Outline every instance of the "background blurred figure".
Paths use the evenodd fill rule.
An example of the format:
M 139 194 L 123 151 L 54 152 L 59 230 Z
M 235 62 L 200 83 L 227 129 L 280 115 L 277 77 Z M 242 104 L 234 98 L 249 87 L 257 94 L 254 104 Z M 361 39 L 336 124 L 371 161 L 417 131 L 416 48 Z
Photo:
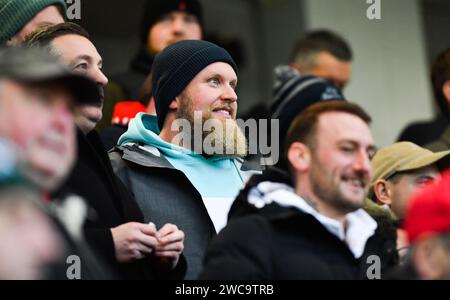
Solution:
M 428 186 L 413 197 L 410 201 L 405 220 L 405 228 L 407 232 L 409 240 L 412 246 L 408 263 L 392 274 L 388 279 L 399 279 L 450 280 L 450 173 L 448 172 L 442 176 L 442 180 L 436 184 Z
M 437 57 L 433 65 L 432 70 L 432 80 L 433 88 L 435 99 L 443 115 L 449 122 L 450 118 L 450 50 L 449 48 Z M 436 140 L 425 146 L 427 148 L 433 151 L 437 151 L 450 150 L 450 127 L 447 122 L 447 128 L 441 136 L 440 138 Z M 450 167 L 450 163 L 448 166 Z
M 409 125 L 403 130 L 398 139 L 400 141 L 410 141 L 434 151 L 450 150 L 450 126 L 449 128 L 450 113 L 449 108 L 450 104 L 450 49 L 447 49 L 437 56 L 433 63 L 431 71 L 431 79 L 435 102 L 438 108 L 439 108 L 438 115 L 433 121 L 429 122 L 414 123 Z
M 63 254 L 66 250 L 63 242 L 55 227 L 48 218 L 36 205 L 43 201 L 37 193 L 23 187 L 7 185 L 8 187 L 3 186 L 0 181 L 0 280 L 35 280 L 47 278 L 47 268 L 51 265 L 65 260 Z
M 12 48 L 0 52 L 0 136 L 14 143 L 17 148 L 16 154 L 18 158 L 19 167 L 28 180 L 33 183 L 42 190 L 52 191 L 60 185 L 72 167 L 75 159 L 75 139 L 73 109 L 75 102 L 82 103 L 88 103 L 91 96 L 98 95 L 98 90 L 89 80 L 81 76 L 71 75 L 67 69 L 56 63 L 55 59 L 39 51 L 28 51 L 21 49 Z
M 303 109 L 316 102 L 326 100 L 344 100 L 342 91 L 351 78 L 351 65 L 353 54 L 349 44 L 337 34 L 328 30 L 317 30 L 309 32 L 297 42 L 292 52 L 289 65 L 278 65 L 274 71 L 274 82 L 271 105 L 268 111 L 263 104 L 257 105 L 250 113 L 242 118 L 247 119 L 263 119 L 268 118 L 280 120 L 279 141 L 281 147 L 291 122 Z M 267 135 L 272 131 L 269 127 Z M 278 164 L 282 168 L 283 161 Z
M 352 51 L 348 43 L 339 35 L 329 30 L 317 30 L 306 33 L 306 35 L 296 43 L 291 59 L 290 66 L 299 71 L 303 75 L 312 75 L 326 79 L 342 90 L 343 90 L 350 80 L 352 71 L 351 64 L 353 57 Z
M 267 118 L 275 113 L 273 106 L 284 106 L 283 102 L 301 102 L 295 98 L 300 98 L 304 109 L 309 104 L 322 100 L 339 99 L 343 99 L 342 91 L 350 80 L 352 70 L 351 66 L 353 55 L 350 45 L 340 36 L 332 31 L 323 29 L 324 30 L 317 30 L 306 33 L 304 37 L 297 41 L 292 53 L 289 65 L 279 65 L 274 70 L 274 82 L 270 113 L 264 104 L 259 104 L 252 109 L 248 115 L 242 117 L 246 119 L 252 118 L 261 119 Z M 309 86 L 319 81 L 316 79 L 308 81 L 312 76 L 322 78 L 331 84 L 323 82 L 325 86 L 335 86 L 334 90 L 339 91 L 331 91 L 332 88 L 324 88 L 323 97 L 318 94 L 319 88 L 315 89 L 316 93 L 307 92 L 312 90 Z M 280 129 L 280 143 L 282 141 L 288 128 Z M 285 114 L 293 114 L 293 112 L 285 112 Z M 271 118 L 278 118 L 276 114 L 275 116 Z M 288 117 L 292 120 L 292 116 Z
M 2 25 L 0 29 L 0 45 L 5 44 L 10 46 L 13 45 L 17 45 L 23 42 L 26 36 L 41 26 L 51 24 L 56 24 L 64 22 L 66 10 L 66 4 L 64 0 L 0 0 L 0 22 Z
M 150 74 L 154 56 L 169 45 L 181 40 L 188 39 L 202 39 L 203 33 L 203 13 L 201 3 L 197 0 L 148 0 L 144 8 L 140 30 L 141 46 L 137 54 L 130 64 L 130 71 L 113 77 L 111 82 L 106 89 L 106 95 L 107 103 L 104 109 L 105 118 L 99 124 L 99 129 L 110 127 L 114 105 L 119 102 L 128 100 L 139 101 L 146 88 L 142 86 L 147 77 Z M 144 99 L 145 102 L 151 99 Z
M 70 223 L 75 226 L 65 227 L 69 220 L 59 218 L 58 212 L 67 211 L 66 207 L 56 205 L 48 195 L 58 188 L 71 170 L 75 157 L 75 146 L 74 109 L 75 103 L 86 103 L 100 96 L 95 84 L 85 77 L 73 74 L 45 50 L 10 47 L 0 51 L 0 139 L 2 143 L 2 153 L 11 158 L 8 168 L 1 166 L 0 181 L 7 191 L 15 191 L 12 193 L 6 192 L 7 205 L 2 207 L 2 213 L 11 214 L 10 218 L 1 218 L 4 226 L 10 229 L 2 232 L 1 240 L 9 244 L 2 244 L 0 252 L 4 250 L 8 254 L 15 249 L 15 257 L 0 258 L 2 267 L 16 265 L 18 273 L 11 273 L 15 278 L 39 278 L 45 274 L 26 273 L 28 268 L 34 268 L 43 263 L 52 261 L 56 264 L 45 277 L 55 279 L 67 279 L 66 270 L 66 258 L 70 255 L 76 255 L 83 260 L 83 269 L 79 272 L 83 279 L 100 279 L 109 278 L 90 251 L 83 243 L 83 237 L 77 234 L 84 219 L 84 214 L 79 210 L 74 210 L 69 207 Z M 57 235 L 63 240 L 69 254 L 54 261 L 62 246 L 58 240 Z M 29 245 L 36 252 L 30 255 L 23 247 Z M 16 184 L 22 184 L 27 187 L 15 189 Z M 79 207 L 84 207 L 82 201 L 78 199 Z M 20 201 L 29 198 L 35 201 Z M 14 239 L 10 233 L 18 234 Z M 4 265 L 2 259 L 8 260 Z

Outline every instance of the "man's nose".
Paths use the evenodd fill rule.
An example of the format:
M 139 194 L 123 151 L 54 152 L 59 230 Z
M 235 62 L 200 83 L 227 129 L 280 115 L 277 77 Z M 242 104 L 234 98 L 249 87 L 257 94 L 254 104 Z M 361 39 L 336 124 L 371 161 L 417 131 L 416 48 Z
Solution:
M 361 150 L 356 158 L 354 162 L 353 167 L 356 171 L 362 172 L 369 175 L 370 176 L 372 172 L 372 169 L 370 159 L 368 154 L 363 150 Z
M 183 34 L 186 26 L 185 21 L 181 18 L 176 17 L 172 22 L 172 31 L 177 34 Z
M 108 83 L 108 79 L 104 74 L 100 68 L 96 68 L 93 72 L 91 79 L 93 80 L 99 85 L 103 87 L 107 85 Z
M 234 88 L 229 85 L 225 85 L 222 92 L 221 99 L 225 101 L 236 102 L 238 98 L 238 97 Z

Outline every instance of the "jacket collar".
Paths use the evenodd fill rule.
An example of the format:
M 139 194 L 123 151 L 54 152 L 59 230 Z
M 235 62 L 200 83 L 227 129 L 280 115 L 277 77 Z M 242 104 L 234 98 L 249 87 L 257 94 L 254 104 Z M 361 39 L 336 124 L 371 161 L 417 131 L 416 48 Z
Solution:
M 122 158 L 125 160 L 144 167 L 149 167 L 162 168 L 175 169 L 156 147 L 134 143 L 130 142 L 116 148 L 122 152 Z
M 171 169 L 176 170 L 174 166 L 167 160 L 158 148 L 149 145 L 145 145 L 138 143 L 129 142 L 121 146 L 116 146 L 116 148 L 122 152 L 122 159 L 144 167 L 149 167 Z M 236 159 L 235 162 L 237 166 L 240 171 L 241 175 L 246 183 L 252 176 L 261 172 L 261 170 L 252 168 L 252 163 L 248 163 L 244 160 L 240 159 Z

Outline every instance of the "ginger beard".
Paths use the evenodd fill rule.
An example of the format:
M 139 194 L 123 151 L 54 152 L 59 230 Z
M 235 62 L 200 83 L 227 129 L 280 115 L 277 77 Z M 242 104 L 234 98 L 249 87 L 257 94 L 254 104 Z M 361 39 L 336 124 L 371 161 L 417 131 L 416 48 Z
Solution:
M 212 114 L 213 109 L 212 107 L 206 111 L 196 111 L 201 114 L 202 154 L 206 157 L 219 157 L 242 158 L 247 156 L 248 150 L 247 141 L 244 134 L 235 119 L 220 119 L 214 118 Z M 195 112 L 193 106 L 193 100 L 184 93 L 180 95 L 180 104 L 176 114 L 176 119 L 187 120 L 190 125 L 190 141 L 196 141 L 195 136 L 196 132 L 195 127 L 196 122 L 200 121 L 195 118 Z

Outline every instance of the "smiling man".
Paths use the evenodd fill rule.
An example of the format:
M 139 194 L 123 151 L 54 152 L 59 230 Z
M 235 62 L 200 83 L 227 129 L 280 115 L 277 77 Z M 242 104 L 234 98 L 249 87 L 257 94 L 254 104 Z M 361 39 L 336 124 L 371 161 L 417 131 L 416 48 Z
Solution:
M 231 208 L 228 225 L 210 245 L 201 279 L 267 280 L 318 279 L 358 279 L 366 276 L 367 258 L 371 254 L 384 258 L 381 254 L 376 223 L 362 208 L 372 172 L 370 160 L 375 151 L 374 143 L 369 125 L 370 117 L 357 105 L 341 101 L 328 101 L 314 104 L 301 113 L 293 122 L 287 135 L 285 156 L 291 171 L 291 177 L 277 169 L 268 170 L 264 175 L 252 177 Z
M 170 222 L 180 227 L 187 235 L 185 253 L 188 262 L 188 278 L 194 279 L 201 268 L 204 253 L 211 237 L 225 226 L 229 208 L 249 174 L 242 170 L 248 170 L 240 158 L 246 154 L 246 142 L 240 129 L 236 124 L 237 100 L 235 89 L 238 82 L 236 64 L 226 50 L 210 42 L 189 40 L 179 42 L 169 46 L 156 56 L 152 71 L 155 102 L 157 117 L 141 113 L 130 123 L 128 131 L 120 138 L 118 147 L 111 157 L 119 176 L 132 190 L 146 218 L 155 222 L 158 226 L 166 222 Z

